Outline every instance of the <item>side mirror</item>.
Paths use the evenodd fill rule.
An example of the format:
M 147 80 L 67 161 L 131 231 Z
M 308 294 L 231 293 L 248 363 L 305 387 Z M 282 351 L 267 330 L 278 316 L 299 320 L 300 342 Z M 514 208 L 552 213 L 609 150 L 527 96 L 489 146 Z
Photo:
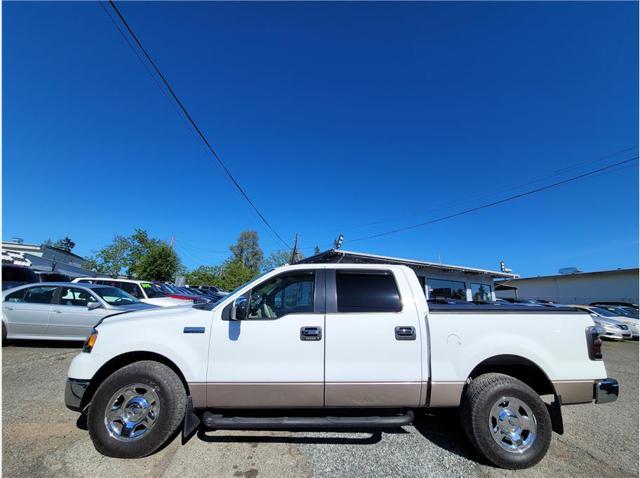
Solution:
M 248 316 L 248 306 L 249 302 L 246 296 L 241 296 L 235 300 L 234 305 L 231 312 L 231 320 L 246 320 Z
M 96 301 L 97 302 L 89 302 L 87 306 L 87 307 L 89 311 L 101 308 L 103 307 L 101 303 Z

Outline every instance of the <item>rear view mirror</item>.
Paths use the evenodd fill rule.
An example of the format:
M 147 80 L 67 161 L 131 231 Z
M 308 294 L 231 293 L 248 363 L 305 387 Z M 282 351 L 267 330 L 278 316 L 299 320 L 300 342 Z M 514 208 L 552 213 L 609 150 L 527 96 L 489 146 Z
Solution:
M 231 320 L 243 320 L 247 319 L 248 313 L 248 301 L 246 297 L 242 296 L 235 300 L 234 305 L 231 312 Z
M 87 306 L 88 310 L 93 310 L 97 309 L 102 308 L 102 304 L 98 302 L 89 302 Z

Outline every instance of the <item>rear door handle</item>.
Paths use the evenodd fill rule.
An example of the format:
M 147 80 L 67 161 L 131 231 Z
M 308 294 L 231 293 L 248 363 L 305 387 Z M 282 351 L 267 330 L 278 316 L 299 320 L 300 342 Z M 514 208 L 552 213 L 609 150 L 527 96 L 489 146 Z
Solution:
M 63 312 L 60 310 L 53 310 L 54 313 L 58 313 L 59 314 Z
M 305 341 L 317 341 L 321 340 L 322 336 L 322 327 L 301 327 L 300 332 L 300 340 Z
M 395 336 L 396 340 L 416 340 L 416 332 L 414 326 L 396 326 L 395 329 Z

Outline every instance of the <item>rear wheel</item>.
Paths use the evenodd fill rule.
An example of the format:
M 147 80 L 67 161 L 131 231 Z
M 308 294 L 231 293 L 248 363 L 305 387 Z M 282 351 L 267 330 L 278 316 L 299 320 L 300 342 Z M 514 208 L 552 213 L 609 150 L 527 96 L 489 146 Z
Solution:
M 549 448 L 552 429 L 552 424 L 547 408 L 537 393 L 524 383 L 510 376 L 492 373 L 479 376 L 466 387 L 461 410 L 462 424 L 469 439 L 479 452 L 494 464 L 500 467 L 512 469 L 526 468 L 534 465 L 542 459 Z
M 165 365 L 154 361 L 140 361 L 124 367 L 110 375 L 97 389 L 89 407 L 87 422 L 90 436 L 97 450 L 104 455 L 121 458 L 136 458 L 151 454 L 163 445 L 177 430 L 184 417 L 186 404 L 186 392 L 180 379 L 175 372 Z

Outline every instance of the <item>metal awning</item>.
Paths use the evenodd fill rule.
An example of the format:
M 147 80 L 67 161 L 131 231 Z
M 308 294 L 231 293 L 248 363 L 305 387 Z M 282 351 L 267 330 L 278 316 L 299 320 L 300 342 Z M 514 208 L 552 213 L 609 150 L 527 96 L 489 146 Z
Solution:
M 417 268 L 434 269 L 447 272 L 459 272 L 483 275 L 487 275 L 493 278 L 512 279 L 520 277 L 516 274 L 502 272 L 469 267 L 437 263 L 394 257 L 335 249 L 331 249 L 304 259 L 297 263 L 368 263 L 391 264 L 406 265 L 413 268 Z

